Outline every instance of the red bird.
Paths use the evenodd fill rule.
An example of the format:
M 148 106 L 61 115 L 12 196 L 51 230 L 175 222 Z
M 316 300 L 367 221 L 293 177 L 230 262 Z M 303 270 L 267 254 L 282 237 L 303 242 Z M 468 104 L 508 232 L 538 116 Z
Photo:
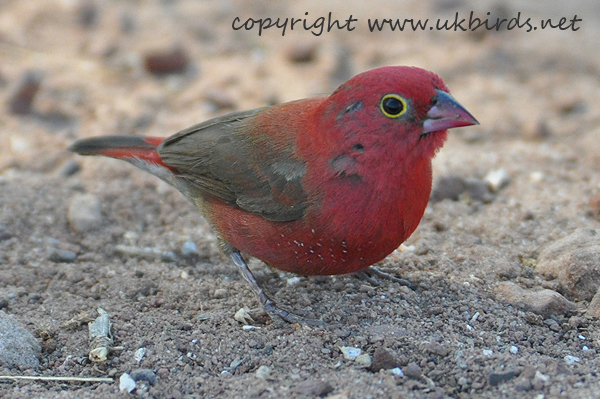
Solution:
M 382 67 L 359 74 L 340 86 L 328 97 L 305 99 L 265 108 L 232 113 L 195 125 L 167 138 L 124 136 L 110 136 L 85 139 L 72 144 L 70 150 L 83 155 L 102 155 L 125 160 L 157 176 L 175 187 L 196 205 L 218 234 L 222 248 L 232 259 L 252 288 L 266 312 L 274 319 L 281 318 L 290 322 L 307 320 L 279 308 L 260 288 L 240 252 L 256 257 L 275 268 L 303 275 L 335 275 L 360 271 L 383 259 L 409 237 L 419 224 L 429 199 L 432 181 L 431 160 L 446 140 L 447 129 L 479 124 L 449 93 L 441 78 L 430 72 L 415 67 Z

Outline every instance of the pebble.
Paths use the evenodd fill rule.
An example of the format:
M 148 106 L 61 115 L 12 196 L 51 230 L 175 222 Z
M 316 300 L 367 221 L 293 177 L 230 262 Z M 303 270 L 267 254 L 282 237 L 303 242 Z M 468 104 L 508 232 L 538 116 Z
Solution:
M 258 377 L 264 379 L 269 379 L 270 377 L 271 370 L 268 366 L 264 365 L 261 365 L 256 371 L 257 378 Z
M 157 259 L 161 260 L 165 262 L 174 262 L 177 258 L 174 252 L 170 251 L 162 251 L 158 249 L 149 247 L 143 248 L 133 246 L 121 245 L 117 245 L 113 248 L 115 252 L 121 253 L 126 255 L 149 259 Z
M 575 363 L 581 361 L 581 358 L 575 356 L 569 355 L 567 355 L 563 358 L 566 363 L 570 365 Z
M 288 285 L 294 285 L 298 284 L 301 280 L 301 278 L 296 276 L 289 278 L 286 279 Z
M 535 290 L 525 289 L 512 282 L 500 282 L 495 290 L 497 298 L 501 301 L 506 302 L 516 307 L 547 317 L 554 315 L 561 315 L 569 311 L 573 311 L 577 308 L 574 303 L 569 301 L 557 292 L 549 289 Z
M 347 347 L 343 346 L 345 347 L 339 347 L 339 348 L 343 355 L 346 360 L 353 360 L 357 358 L 361 353 L 363 351 L 359 348 L 351 347 Z
M 480 179 L 472 178 L 464 178 L 460 176 L 450 175 L 440 179 L 433 190 L 430 198 L 432 202 L 438 202 L 447 199 L 457 201 L 463 198 L 467 199 L 469 201 L 479 201 L 485 203 L 493 202 L 494 196 L 490 190 L 488 182 Z
M 396 376 L 403 377 L 405 377 L 405 373 L 403 371 L 400 367 L 395 367 L 391 369 L 391 373 Z
M 217 299 L 223 299 L 228 297 L 229 293 L 227 289 L 223 288 L 219 288 L 214 291 L 213 297 Z
M 505 169 L 498 169 L 496 170 L 492 170 L 487 173 L 483 180 L 487 182 L 488 186 L 492 192 L 496 192 L 505 187 L 510 181 L 508 173 Z
M 537 272 L 549 278 L 558 279 L 561 289 L 568 295 L 578 300 L 589 301 L 593 298 L 600 286 L 600 235 L 596 230 L 583 228 L 576 230 L 571 234 L 546 246 L 540 251 L 537 264 L 535 268 Z
M 511 354 L 515 355 L 516 354 L 517 354 L 519 350 L 518 347 L 517 347 L 513 345 L 514 346 L 511 346 L 509 350 Z
M 462 350 L 458 350 L 456 353 L 456 363 L 460 368 L 464 370 L 468 369 L 468 365 L 463 358 L 462 359 L 463 354 Z
M 136 369 L 131 371 L 130 373 L 130 377 L 135 381 L 145 381 L 152 385 L 156 384 L 156 375 L 153 370 L 149 369 L 142 368 L 140 369 Z
M 493 355 L 493 351 L 488 349 L 484 349 L 482 352 L 483 355 L 487 357 L 491 357 Z
M 542 373 L 538 370 L 539 371 L 536 371 L 534 376 L 531 382 L 532 387 L 536 390 L 542 390 L 548 380 L 548 377 Z
M 363 367 L 370 367 L 372 363 L 372 359 L 370 355 L 366 353 L 365 353 L 356 357 L 355 360 L 356 363 Z
M 535 172 L 531 172 L 529 176 L 531 182 L 536 183 L 542 182 L 544 180 L 545 176 L 543 172 L 539 171 L 533 171 Z
M 168 378 L 170 373 L 168 368 L 163 368 L 165 367 L 158 369 L 157 374 L 157 375 L 161 380 L 165 380 Z
M 513 371 L 507 371 L 509 372 L 501 373 L 490 373 L 488 376 L 488 381 L 491 386 L 496 386 L 503 382 L 508 381 L 516 377 L 518 375 Z
M 186 241 L 182 246 L 181 251 L 182 255 L 187 256 L 198 254 L 198 250 L 196 245 L 195 243 L 190 241 Z
M 134 355 L 134 358 L 138 363 L 141 362 L 146 353 L 147 349 L 148 348 L 142 347 L 141 347 L 137 349 Z
M 287 51 L 287 56 L 288 60 L 294 63 L 308 63 L 313 61 L 316 57 L 318 47 L 318 43 L 313 41 L 309 41 L 311 42 L 297 43 Z
M 80 232 L 85 232 L 98 229 L 102 223 L 102 217 L 99 198 L 92 194 L 76 194 L 71 198 L 67 215 L 69 222 L 75 231 Z
M 65 177 L 69 177 L 76 174 L 77 173 L 81 170 L 81 167 L 79 163 L 73 159 L 68 159 L 61 167 L 59 173 L 60 175 Z
M 410 362 L 403 370 L 406 376 L 414 379 L 418 379 L 421 377 L 422 373 L 421 367 L 416 363 L 414 362 Z
M 249 313 L 248 309 L 244 307 L 242 308 L 241 308 L 235 313 L 234 318 L 237 321 L 245 325 L 251 324 L 255 322 L 251 315 Z
M 43 73 L 40 71 L 26 71 L 21 77 L 13 89 L 11 94 L 8 97 L 8 107 L 11 113 L 21 115 L 25 115 L 31 113 L 32 104 L 43 80 Z
M 77 257 L 76 253 L 71 251 L 54 248 L 50 248 L 49 251 L 48 259 L 56 263 L 71 263 L 75 261 Z
M 125 374 L 122 374 L 119 380 L 119 387 L 120 391 L 127 391 L 125 392 L 130 393 L 136 388 L 136 384 L 135 382 L 128 373 L 123 373 Z
M 328 382 L 321 380 L 316 380 L 310 379 L 298 384 L 298 386 L 293 390 L 299 394 L 312 397 L 313 396 L 323 396 L 330 392 L 334 389 Z
M 98 8 L 95 2 L 88 0 L 86 1 L 82 1 L 79 7 L 78 12 L 78 20 L 82 27 L 89 28 L 95 26 L 98 20 L 98 16 L 99 12 Z
M 39 366 L 39 362 L 38 358 L 41 354 L 41 346 L 35 337 L 19 323 L 2 311 L 0 311 L 0 366 L 8 368 L 31 369 L 35 368 Z
M 600 193 L 597 193 L 591 197 L 588 203 L 589 209 L 591 215 L 599 219 L 600 219 Z
M 377 372 L 382 369 L 386 370 L 391 369 L 398 367 L 402 365 L 399 359 L 395 356 L 393 352 L 383 347 L 378 347 L 375 351 L 372 358 L 372 363 L 370 369 L 372 371 Z
M 155 75 L 162 75 L 183 73 L 189 67 L 189 58 L 186 52 L 181 48 L 172 48 L 158 51 L 144 55 L 144 63 L 145 69 L 149 72 Z
M 449 349 L 448 349 L 438 342 L 430 342 L 425 345 L 424 350 L 432 354 L 438 355 L 444 357 L 442 356 L 446 356 L 449 352 Z

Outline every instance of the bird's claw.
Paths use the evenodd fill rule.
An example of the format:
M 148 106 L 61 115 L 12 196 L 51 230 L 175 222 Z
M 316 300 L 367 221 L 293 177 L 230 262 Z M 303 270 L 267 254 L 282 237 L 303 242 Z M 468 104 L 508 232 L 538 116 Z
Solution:
M 296 323 L 301 323 L 309 325 L 318 326 L 326 325 L 327 324 L 319 320 L 305 318 L 287 311 L 278 307 L 273 300 L 269 298 L 259 285 L 240 253 L 236 250 L 234 250 L 231 255 L 232 259 L 245 280 L 247 281 L 250 287 L 255 294 L 261 306 L 271 319 L 278 324 L 282 324 L 282 321 L 293 324 Z
M 374 266 L 371 266 L 355 273 L 355 276 L 370 283 L 374 285 L 379 285 L 379 280 L 378 282 L 377 277 L 395 282 L 400 284 L 406 286 L 412 290 L 414 290 L 414 287 L 411 282 L 405 279 L 399 278 L 392 275 L 388 273 L 382 271 Z
M 269 316 L 273 320 L 280 323 L 283 321 L 292 324 L 296 323 L 309 325 L 314 326 L 323 326 L 327 324 L 320 320 L 313 319 L 307 318 L 285 310 L 277 306 L 271 299 L 267 299 L 265 303 L 261 303 L 263 309 Z

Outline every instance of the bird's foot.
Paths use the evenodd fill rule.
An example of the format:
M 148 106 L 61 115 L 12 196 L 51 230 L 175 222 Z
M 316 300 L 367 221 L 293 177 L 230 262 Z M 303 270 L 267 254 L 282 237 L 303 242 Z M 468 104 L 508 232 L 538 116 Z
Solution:
M 364 280 L 374 285 L 379 285 L 379 282 L 377 278 L 391 280 L 389 281 L 400 283 L 398 284 L 406 286 L 409 288 L 415 290 L 412 284 L 408 280 L 396 277 L 388 273 L 382 271 L 374 266 L 370 266 L 367 268 L 354 273 L 354 275 L 360 279 Z
M 269 316 L 272 320 L 279 324 L 283 321 L 292 324 L 297 323 L 301 324 L 305 324 L 315 326 L 323 326 L 327 324 L 320 320 L 313 319 L 307 318 L 285 310 L 277 306 L 274 301 L 269 298 L 265 295 L 266 299 L 265 303 L 261 303 L 263 309 Z
M 322 326 L 327 324 L 322 321 L 306 318 L 283 309 L 277 306 L 273 300 L 266 295 L 258 283 L 239 252 L 234 250 L 231 257 L 241 274 L 248 283 L 250 287 L 257 297 L 262 308 L 276 324 L 282 324 L 282 321 L 289 323 L 299 323 L 316 326 Z

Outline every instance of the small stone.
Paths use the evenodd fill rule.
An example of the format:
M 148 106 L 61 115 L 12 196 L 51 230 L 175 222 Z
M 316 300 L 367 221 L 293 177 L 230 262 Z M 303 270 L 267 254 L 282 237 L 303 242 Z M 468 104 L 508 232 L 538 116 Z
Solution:
M 330 392 L 334 389 L 328 382 L 320 380 L 306 380 L 298 385 L 294 391 L 302 395 L 311 396 L 321 396 L 325 395 Z
M 130 372 L 130 377 L 135 381 L 145 381 L 152 385 L 154 385 L 156 381 L 156 375 L 153 370 L 143 368 L 141 369 L 137 369 Z
M 41 346 L 34 336 L 20 324 L 4 312 L 0 310 L 0 366 L 8 368 L 33 369 L 39 366 L 39 362 L 38 358 L 41 353 Z
M 205 99 L 218 110 L 223 110 L 232 109 L 236 108 L 235 96 L 232 95 L 223 90 L 213 90 L 206 93 Z
M 360 348 L 350 347 L 341 347 L 339 348 L 343 355 L 346 360 L 353 360 L 357 358 L 361 353 L 362 352 Z
M 493 355 L 493 351 L 488 349 L 484 349 L 482 352 L 483 355 L 487 357 L 491 357 Z
M 544 388 L 545 385 L 548 380 L 548 377 L 539 371 L 536 371 L 534 376 L 531 382 L 532 387 L 536 390 L 540 390 Z
M 77 257 L 77 254 L 71 251 L 54 248 L 50 248 L 49 253 L 48 259 L 56 263 L 70 263 L 75 261 Z
M 98 17 L 98 10 L 97 6 L 95 2 L 90 0 L 82 1 L 78 10 L 78 20 L 82 27 L 88 28 L 92 27 L 96 24 Z
M 405 373 L 403 371 L 400 367 L 395 367 L 391 369 L 391 373 L 396 376 L 403 377 L 405 377 Z
M 590 214 L 596 218 L 600 219 L 600 193 L 597 193 L 590 198 L 589 203 L 588 202 Z
M 594 317 L 598 319 L 600 319 L 600 287 L 590 302 L 588 306 L 586 314 Z
M 157 373 L 156 373 L 158 377 L 162 380 L 166 380 L 169 376 L 170 373 L 168 368 L 163 368 L 165 367 L 158 369 Z
M 229 294 L 227 289 L 223 288 L 219 288 L 214 291 L 213 297 L 217 299 L 222 299 L 227 298 Z
M 301 278 L 296 276 L 292 277 L 287 279 L 287 284 L 290 285 L 294 285 L 298 284 L 301 280 Z
M 317 42 L 310 41 L 312 42 L 297 43 L 287 51 L 287 57 L 291 62 L 298 63 L 306 63 L 311 62 L 315 59 L 318 47 Z
M 590 301 L 597 292 L 600 285 L 600 234 L 594 229 L 577 229 L 571 234 L 543 248 L 539 253 L 536 271 L 549 278 L 558 279 L 560 283 L 560 291 L 578 300 Z
M 186 241 L 182 246 L 181 253 L 185 256 L 189 256 L 197 254 L 198 252 L 196 244 L 190 241 Z
M 581 361 L 581 358 L 575 356 L 569 355 L 567 355 L 563 358 L 566 363 L 570 365 L 575 363 Z
M 488 381 L 491 386 L 496 386 L 503 382 L 508 381 L 516 377 L 518 375 L 513 371 L 508 371 L 510 372 L 502 373 L 490 373 L 488 376 Z
M 257 378 L 258 377 L 264 379 L 269 379 L 271 371 L 269 367 L 264 365 L 261 365 L 256 371 Z
M 506 302 L 516 307 L 547 317 L 554 315 L 561 315 L 569 311 L 575 311 L 576 305 L 565 298 L 559 293 L 549 289 L 537 290 L 524 289 L 512 282 L 500 282 L 495 291 L 499 300 Z
M 97 229 L 101 226 L 102 221 L 102 217 L 99 198 L 92 194 L 77 194 L 71 198 L 67 216 L 70 223 L 74 230 L 78 232 L 85 232 Z
M 516 354 L 517 354 L 519 350 L 518 347 L 517 347 L 513 345 L 514 346 L 511 346 L 509 350 L 511 354 L 515 355 Z
M 32 104 L 43 80 L 43 73 L 39 71 L 29 71 L 23 74 L 13 89 L 11 94 L 8 97 L 8 104 L 10 112 L 14 114 L 23 115 L 29 114 L 31 112 Z
M 449 353 L 449 349 L 448 349 L 438 342 L 430 342 L 425 345 L 424 350 L 432 354 L 433 354 L 444 357 L 445 356 Z
M 125 374 L 122 374 L 119 380 L 119 387 L 120 391 L 127 391 L 125 392 L 130 393 L 136 388 L 136 384 L 135 382 L 128 373 L 123 373 Z
M 389 350 L 383 347 L 378 347 L 375 351 L 372 358 L 372 362 L 370 370 L 374 372 L 377 372 L 382 369 L 392 369 L 403 365 L 401 361 Z
M 251 315 L 249 313 L 247 308 L 241 308 L 235 313 L 234 318 L 235 320 L 245 325 L 251 324 L 255 322 Z
M 532 388 L 531 383 L 531 378 L 528 377 L 524 375 L 520 375 L 515 382 L 515 389 L 520 392 L 529 390 Z
M 145 58 L 144 64 L 147 71 L 155 75 L 177 74 L 185 72 L 189 64 L 189 59 L 186 52 L 180 48 L 174 48 L 172 49 L 161 50 L 146 55 Z
M 507 171 L 504 169 L 499 169 L 495 170 L 492 170 L 487 173 L 483 180 L 488 184 L 488 186 L 492 192 L 496 192 L 507 185 L 510 181 Z
M 545 177 L 544 173 L 540 171 L 533 171 L 535 172 L 531 172 L 529 176 L 531 182 L 535 183 L 539 183 L 543 181 Z
M 145 347 L 141 347 L 137 349 L 134 355 L 134 358 L 138 363 L 141 362 L 145 355 L 147 351 L 147 348 Z
M 64 163 L 60 169 L 60 175 L 65 177 L 69 177 L 73 175 L 74 175 L 80 171 L 81 167 L 79 163 L 73 159 L 69 159 Z
M 457 176 L 452 175 L 440 178 L 435 187 L 432 191 L 431 196 L 431 202 L 438 202 L 447 199 L 458 201 L 460 195 L 467 190 L 467 184 L 464 178 Z
M 493 201 L 494 196 L 490 190 L 489 185 L 486 181 L 474 178 L 464 178 L 460 176 L 450 175 L 451 176 L 442 177 L 437 183 L 431 194 L 430 200 L 433 202 L 438 202 L 447 199 L 457 201 L 463 198 L 470 202 L 475 201 L 486 203 Z
M 9 232 L 5 231 L 0 231 L 0 241 L 4 241 L 8 240 L 14 236 Z
M 370 355 L 366 353 L 365 353 L 356 357 L 355 362 L 359 365 L 363 367 L 370 367 L 372 363 L 372 360 Z
M 414 362 L 410 362 L 403 370 L 407 377 L 413 378 L 414 379 L 418 379 L 420 378 L 422 374 L 422 370 L 420 366 L 416 363 Z

